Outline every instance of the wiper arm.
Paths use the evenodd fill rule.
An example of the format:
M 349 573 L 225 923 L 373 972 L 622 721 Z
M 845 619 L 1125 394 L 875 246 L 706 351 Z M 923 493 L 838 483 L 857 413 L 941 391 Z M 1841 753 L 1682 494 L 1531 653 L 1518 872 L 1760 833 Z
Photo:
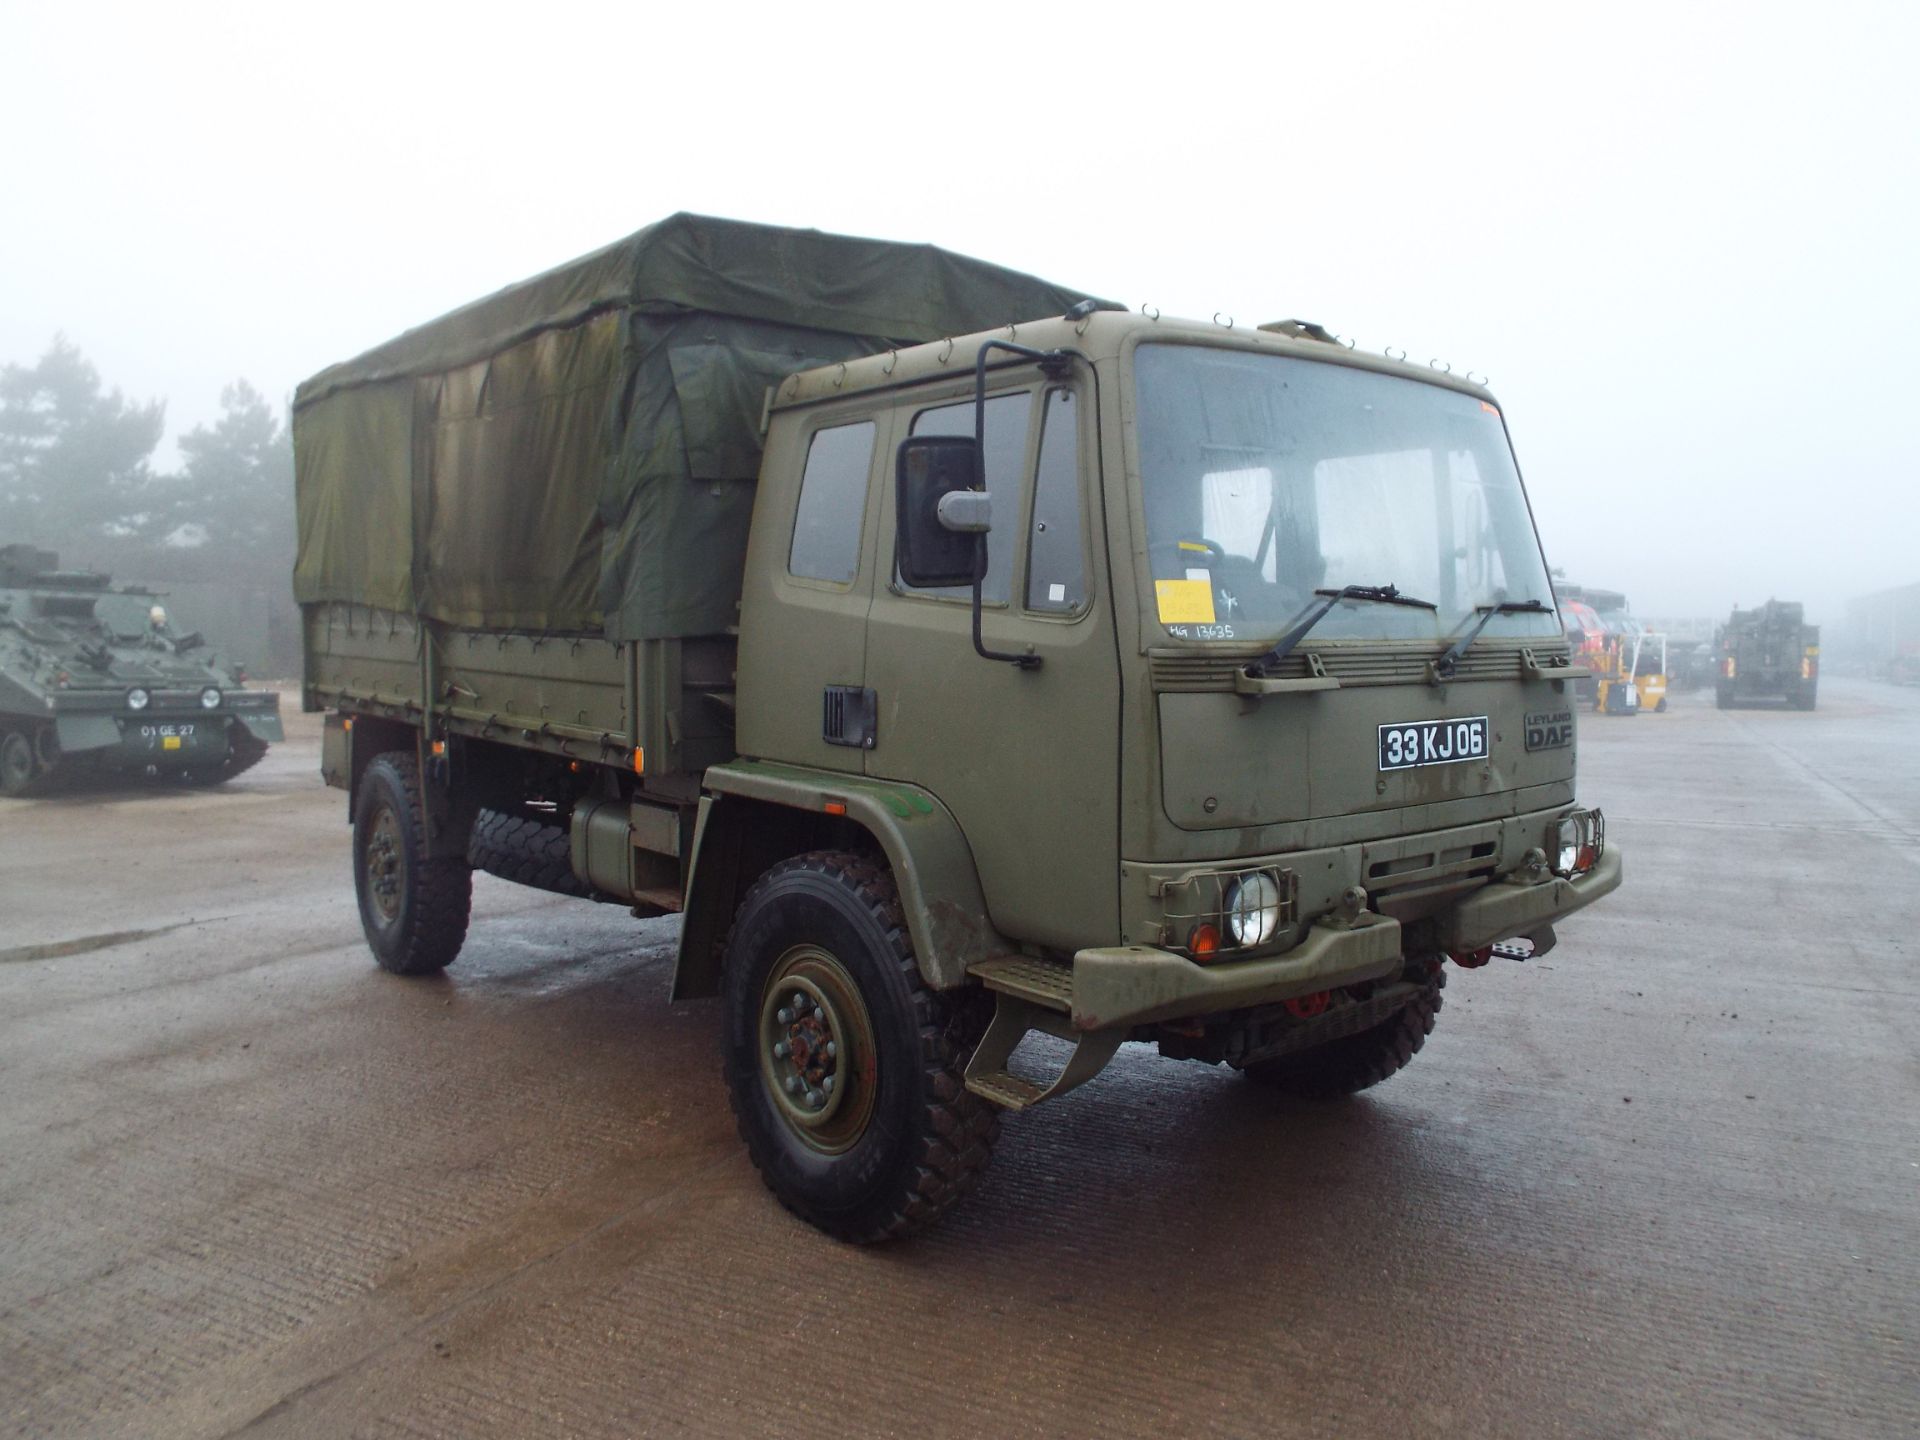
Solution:
M 1336 589 L 1316 589 L 1314 593 L 1323 598 L 1297 623 L 1277 640 L 1273 647 L 1248 666 L 1248 674 L 1257 677 L 1270 675 L 1273 667 L 1285 659 L 1313 627 L 1339 603 L 1346 600 L 1363 600 L 1435 610 L 1434 603 L 1402 594 L 1392 583 L 1384 586 L 1349 585 Z
M 1476 607 L 1481 617 L 1469 632 L 1449 647 L 1445 653 L 1432 663 L 1434 674 L 1440 681 L 1451 678 L 1459 661 L 1468 651 L 1481 633 L 1496 615 L 1520 613 L 1553 613 L 1552 608 L 1536 598 L 1518 602 L 1504 602 Z

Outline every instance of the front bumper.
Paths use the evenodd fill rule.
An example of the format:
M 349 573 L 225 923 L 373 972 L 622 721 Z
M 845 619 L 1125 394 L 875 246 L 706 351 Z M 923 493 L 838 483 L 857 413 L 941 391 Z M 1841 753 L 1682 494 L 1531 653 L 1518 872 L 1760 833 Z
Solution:
M 230 725 L 242 725 L 255 739 L 271 744 L 285 741 L 277 692 L 236 690 L 227 693 L 227 703 L 211 711 L 197 705 L 197 692 L 154 691 L 154 702 L 141 712 L 127 709 L 122 692 L 67 691 L 51 697 L 55 736 L 61 754 L 72 755 L 115 751 L 109 762 L 141 764 L 219 758 L 225 754 Z
M 1203 965 L 1173 951 L 1147 946 L 1091 948 L 1077 952 L 1072 963 L 1070 1019 L 1074 1031 L 1089 1032 L 1238 1010 L 1382 978 L 1397 972 L 1403 962 L 1402 926 L 1392 918 L 1366 912 L 1352 925 L 1320 923 L 1309 926 L 1302 941 L 1279 956 Z M 1537 884 L 1488 883 L 1436 915 L 1440 949 L 1463 953 L 1506 938 L 1533 934 L 1618 888 L 1624 874 L 1620 852 L 1609 845 L 1594 869 L 1576 879 L 1553 877 Z
M 1618 889 L 1623 879 L 1623 862 L 1618 848 L 1608 844 L 1595 867 L 1575 880 L 1556 876 L 1536 884 L 1491 883 L 1463 899 L 1436 918 L 1439 946 L 1451 954 L 1471 951 L 1511 937 L 1528 935 Z

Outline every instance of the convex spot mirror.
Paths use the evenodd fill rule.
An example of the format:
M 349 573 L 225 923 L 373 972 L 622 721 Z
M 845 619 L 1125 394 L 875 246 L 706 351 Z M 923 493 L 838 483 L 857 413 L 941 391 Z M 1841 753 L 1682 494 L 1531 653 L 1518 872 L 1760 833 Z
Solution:
M 915 589 L 971 585 L 983 569 L 985 554 L 983 538 L 990 527 L 990 497 L 975 489 L 981 468 L 977 441 L 969 436 L 931 435 L 910 437 L 899 448 L 896 467 L 897 563 L 901 581 Z

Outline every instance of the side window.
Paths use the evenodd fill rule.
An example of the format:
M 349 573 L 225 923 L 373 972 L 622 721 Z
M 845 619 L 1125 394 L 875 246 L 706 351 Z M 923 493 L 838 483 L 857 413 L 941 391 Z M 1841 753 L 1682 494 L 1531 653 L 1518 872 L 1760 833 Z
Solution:
M 1078 456 L 1078 415 L 1073 392 L 1063 389 L 1047 390 L 1041 413 L 1041 437 L 1035 482 L 1026 597 L 1027 609 L 1066 614 L 1078 610 L 1085 600 Z
M 1020 518 L 1026 513 L 1025 472 L 1027 437 L 1033 398 L 1031 391 L 992 397 L 986 401 L 984 423 L 984 466 L 987 489 L 993 498 L 994 525 L 988 536 L 988 567 L 982 591 L 985 604 L 1005 604 L 1010 595 L 1010 576 Z M 973 435 L 975 407 L 971 400 L 918 412 L 910 432 L 917 435 Z M 917 594 L 970 597 L 971 587 L 916 588 L 901 586 Z
M 788 568 L 793 576 L 845 583 L 853 580 L 858 568 L 860 541 L 876 428 L 870 420 L 820 430 L 811 439 L 803 475 Z

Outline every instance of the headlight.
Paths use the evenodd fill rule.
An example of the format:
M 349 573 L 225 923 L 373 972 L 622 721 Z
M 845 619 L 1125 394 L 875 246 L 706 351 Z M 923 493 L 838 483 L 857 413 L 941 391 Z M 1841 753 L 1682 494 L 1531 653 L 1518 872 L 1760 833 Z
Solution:
M 1274 879 L 1265 872 L 1254 872 L 1240 877 L 1230 883 L 1223 896 L 1223 916 L 1229 936 L 1237 947 L 1252 947 L 1266 943 L 1278 928 L 1282 910 L 1280 889 Z
M 1555 873 L 1567 878 L 1586 873 L 1598 864 L 1604 848 L 1604 821 L 1600 810 L 1574 812 L 1557 823 L 1553 851 Z
M 126 701 L 128 708 L 135 711 L 141 711 L 147 708 L 150 702 L 149 692 L 143 688 L 135 687 L 127 692 Z
M 199 702 L 203 709 L 212 710 L 218 708 L 222 702 L 222 696 L 220 691 L 217 687 L 209 686 L 200 693 Z

